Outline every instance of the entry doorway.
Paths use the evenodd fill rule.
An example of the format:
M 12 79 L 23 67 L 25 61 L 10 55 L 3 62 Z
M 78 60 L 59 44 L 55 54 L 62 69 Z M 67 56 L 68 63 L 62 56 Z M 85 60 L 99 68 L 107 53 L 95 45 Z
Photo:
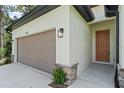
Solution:
M 110 62 L 110 30 L 108 29 L 106 30 L 96 31 L 96 61 L 101 62 Z

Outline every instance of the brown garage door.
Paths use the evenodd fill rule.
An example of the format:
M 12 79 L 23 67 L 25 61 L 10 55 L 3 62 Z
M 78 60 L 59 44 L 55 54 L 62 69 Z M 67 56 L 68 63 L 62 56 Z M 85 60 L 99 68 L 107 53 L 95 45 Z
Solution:
M 46 72 L 51 73 L 54 67 L 55 61 L 55 30 L 53 30 L 51 31 L 43 32 L 41 33 L 29 36 L 20 38 L 18 38 L 17 42 L 18 48 L 17 46 L 18 50 L 17 48 L 18 52 L 17 50 L 18 54 L 17 53 L 18 58 L 17 61 L 22 63 L 36 68 L 42 70 Z

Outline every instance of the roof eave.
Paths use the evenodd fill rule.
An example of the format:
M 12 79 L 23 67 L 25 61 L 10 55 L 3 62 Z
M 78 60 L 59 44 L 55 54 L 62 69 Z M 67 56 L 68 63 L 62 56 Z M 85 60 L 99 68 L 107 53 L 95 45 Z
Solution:
M 38 18 L 38 17 L 43 15 L 56 8 L 60 6 L 61 5 L 44 5 L 40 6 L 40 5 L 36 7 L 33 9 L 33 10 L 26 14 L 16 21 L 9 26 L 4 30 L 8 31 L 12 30 L 11 31 L 29 22 L 33 20 L 34 19 Z M 41 12 L 41 10 L 42 10 L 42 11 Z
M 95 18 L 94 14 L 91 9 L 88 5 L 74 5 L 75 8 L 86 21 L 86 22 L 90 22 L 94 20 Z
M 10 32 L 15 29 L 31 21 L 36 18 L 38 18 L 38 17 L 43 15 L 56 8 L 60 6 L 61 5 L 41 5 L 43 6 L 40 5 L 36 7 L 33 9 L 33 10 L 26 14 L 16 21 L 9 26 L 4 30 L 9 31 L 10 31 Z M 95 18 L 95 17 L 91 9 L 88 5 L 74 5 L 75 8 L 86 21 L 86 22 L 90 22 L 94 20 Z

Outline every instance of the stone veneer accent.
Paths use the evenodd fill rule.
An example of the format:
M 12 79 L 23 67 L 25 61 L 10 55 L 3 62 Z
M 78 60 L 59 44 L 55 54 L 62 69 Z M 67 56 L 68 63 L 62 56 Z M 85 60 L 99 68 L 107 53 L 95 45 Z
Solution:
M 56 67 L 62 67 L 64 71 L 67 75 L 67 82 L 66 80 L 65 84 L 70 85 L 77 79 L 77 69 L 78 63 L 71 66 L 71 67 L 59 64 L 56 64 Z
M 122 88 L 124 88 L 124 69 L 122 68 L 118 65 L 118 76 L 119 86 Z

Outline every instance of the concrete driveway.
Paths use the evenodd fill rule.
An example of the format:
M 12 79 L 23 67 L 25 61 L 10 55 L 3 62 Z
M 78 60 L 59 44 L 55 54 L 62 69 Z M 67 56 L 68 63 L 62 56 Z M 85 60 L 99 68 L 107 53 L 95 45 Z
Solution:
M 49 83 L 51 82 L 51 75 L 40 71 L 27 66 L 21 65 L 23 64 L 11 63 L 13 64 L 3 65 L 5 66 L 0 66 L 0 88 L 33 88 L 31 87 L 40 88 L 45 88 L 43 87 L 47 88 L 49 87 L 48 84 Z

